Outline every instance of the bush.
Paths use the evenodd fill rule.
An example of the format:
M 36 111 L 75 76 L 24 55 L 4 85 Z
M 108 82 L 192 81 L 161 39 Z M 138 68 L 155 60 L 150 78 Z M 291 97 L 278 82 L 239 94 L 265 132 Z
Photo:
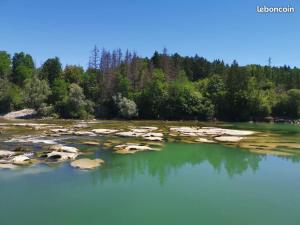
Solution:
M 137 107 L 134 101 L 128 99 L 124 97 L 119 93 L 117 95 L 113 96 L 113 100 L 116 110 L 117 108 L 117 113 L 119 117 L 128 119 L 139 116 L 138 115 L 138 112 Z

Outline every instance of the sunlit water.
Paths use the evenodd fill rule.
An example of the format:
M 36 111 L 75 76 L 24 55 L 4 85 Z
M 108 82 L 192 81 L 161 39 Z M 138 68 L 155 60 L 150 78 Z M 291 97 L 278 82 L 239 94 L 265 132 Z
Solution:
M 71 167 L 68 163 L 51 165 L 38 165 L 29 168 L 14 170 L 0 170 L 0 225 L 7 225 L 122 225 L 201 225 L 298 225 L 300 220 L 300 157 L 279 157 L 254 154 L 238 148 L 216 144 L 197 144 L 167 143 L 160 152 L 144 152 L 131 155 L 117 155 L 108 150 L 92 147 L 95 151 L 94 155 L 103 158 L 106 162 L 103 166 L 91 171 L 82 171 Z M 300 133 L 299 127 L 291 125 L 246 124 L 235 124 L 230 127 L 263 130 L 269 132 L 275 132 L 298 138 Z

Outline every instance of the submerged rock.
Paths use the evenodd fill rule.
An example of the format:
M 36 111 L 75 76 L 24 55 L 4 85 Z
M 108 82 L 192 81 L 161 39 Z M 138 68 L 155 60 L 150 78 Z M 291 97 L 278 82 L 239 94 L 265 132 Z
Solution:
M 81 159 L 76 160 L 72 162 L 71 161 L 71 166 L 76 168 L 83 169 L 93 169 L 100 166 L 104 163 L 104 160 L 100 159 L 93 159 L 83 158 Z
M 0 169 L 14 169 L 19 167 L 10 163 L 0 163 Z

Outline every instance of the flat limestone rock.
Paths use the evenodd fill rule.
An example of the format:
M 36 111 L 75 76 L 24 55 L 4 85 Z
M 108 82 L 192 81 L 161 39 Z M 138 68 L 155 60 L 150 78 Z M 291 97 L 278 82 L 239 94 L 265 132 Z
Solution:
M 93 132 L 85 131 L 73 131 L 72 134 L 80 136 L 95 136 L 97 135 Z
M 163 137 L 163 133 L 153 132 L 149 132 L 151 133 L 147 133 L 142 136 L 144 137 Z
M 59 161 L 72 160 L 76 159 L 76 158 L 78 155 L 78 153 L 62 152 L 52 151 L 54 152 L 51 152 L 47 154 L 47 158 L 53 159 L 57 159 Z
M 153 141 L 163 141 L 163 138 L 161 137 L 156 137 L 148 136 L 150 137 L 147 136 L 143 138 L 146 140 Z
M 70 130 L 66 128 L 60 128 L 62 129 L 59 128 L 57 129 L 51 129 L 50 131 L 54 133 L 62 133 L 67 132 Z
M 118 130 L 112 129 L 94 129 L 91 131 L 97 134 L 110 134 L 118 132 Z
M 30 158 L 24 155 L 17 155 L 19 156 L 15 156 L 12 160 L 13 163 L 19 165 L 25 165 L 30 163 Z
M 115 134 L 122 137 L 139 137 L 143 135 L 143 133 L 137 132 L 128 131 L 126 132 L 120 132 Z
M 73 147 L 66 146 L 62 145 L 52 145 L 54 146 L 50 146 L 49 149 L 49 150 L 54 151 L 60 151 L 72 153 L 77 153 L 80 151 L 77 148 Z
M 14 169 L 19 167 L 15 165 L 9 163 L 5 164 L 0 163 L 0 169 Z
M 8 119 L 26 118 L 29 118 L 34 116 L 38 113 L 33 109 L 22 109 L 24 110 L 15 111 L 8 113 L 7 114 L 3 116 L 3 118 Z
M 115 146 L 116 152 L 116 153 L 123 154 L 131 154 L 142 151 L 155 150 L 151 148 L 152 147 L 141 145 L 129 144 L 125 144 L 123 145 L 119 145 Z
M 83 144 L 88 145 L 92 145 L 96 146 L 100 144 L 99 142 L 91 141 L 85 141 L 87 142 L 83 142 Z
M 10 157 L 15 155 L 16 153 L 17 152 L 2 150 L 0 150 L 0 158 L 3 157 Z
M 195 141 L 203 143 L 217 143 L 215 141 L 204 138 L 199 138 L 195 140 Z
M 171 127 L 170 130 L 173 134 L 178 134 L 181 136 L 195 137 L 200 136 L 247 136 L 255 134 L 256 132 L 253 131 L 241 130 L 228 129 L 213 127 L 201 127 L 203 128 L 197 127 Z
M 214 138 L 216 139 L 215 140 L 223 142 L 238 142 L 242 140 L 243 138 L 244 140 L 244 137 L 234 136 L 219 136 Z
M 71 161 L 71 166 L 76 168 L 83 169 L 93 169 L 100 166 L 104 163 L 104 160 L 100 159 L 93 159 L 83 158 L 81 159 L 76 160 L 72 162 Z

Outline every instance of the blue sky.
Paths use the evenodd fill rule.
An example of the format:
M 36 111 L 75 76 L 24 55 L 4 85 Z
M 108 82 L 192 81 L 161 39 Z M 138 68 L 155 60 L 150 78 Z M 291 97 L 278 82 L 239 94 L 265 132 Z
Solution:
M 219 58 L 230 64 L 235 58 L 242 65 L 251 63 L 266 64 L 268 57 L 272 57 L 274 65 L 281 65 L 285 64 L 300 67 L 300 3 L 292 0 L 196 0 L 111 0 L 107 1 L 97 0 L 0 0 L 0 49 L 12 53 L 22 51 L 30 53 L 38 66 L 49 57 L 59 56 L 63 64 L 79 64 L 86 67 L 90 51 L 95 44 L 100 48 L 104 47 L 108 49 L 118 48 L 136 50 L 140 56 L 151 56 L 154 50 L 161 50 L 166 46 L 170 53 L 178 52 L 183 55 L 201 55 L 211 60 Z M 257 14 L 256 5 L 279 6 L 293 5 L 296 9 L 296 14 Z

